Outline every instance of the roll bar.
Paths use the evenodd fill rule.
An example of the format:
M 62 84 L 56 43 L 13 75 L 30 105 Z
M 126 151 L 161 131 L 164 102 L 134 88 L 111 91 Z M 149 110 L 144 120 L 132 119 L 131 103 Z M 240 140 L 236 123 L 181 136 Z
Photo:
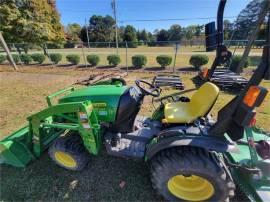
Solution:
M 220 0 L 218 8 L 217 17 L 217 55 L 221 54 L 220 53 L 220 48 L 223 44 L 224 40 L 224 36 L 223 29 L 224 31 L 223 24 L 224 12 L 227 1 L 228 0 Z
M 224 62 L 229 60 L 232 55 L 232 54 L 227 48 L 224 44 L 224 29 L 223 24 L 224 12 L 227 1 L 228 0 L 220 0 L 217 13 L 217 29 L 215 34 L 211 33 L 213 34 L 210 33 L 211 37 L 215 37 L 216 45 L 216 56 L 214 61 L 209 71 L 206 76 L 206 80 L 207 79 L 211 78 L 217 66 Z

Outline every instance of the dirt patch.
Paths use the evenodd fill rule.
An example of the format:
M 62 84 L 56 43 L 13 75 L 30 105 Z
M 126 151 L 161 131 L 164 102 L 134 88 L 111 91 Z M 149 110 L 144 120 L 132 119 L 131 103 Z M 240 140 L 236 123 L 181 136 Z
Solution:
M 62 75 L 45 74 L 14 72 L 0 72 L 0 89 L 1 93 L 0 106 L 0 137 L 4 137 L 8 133 L 21 127 L 26 124 L 26 117 L 39 110 L 45 107 L 46 105 L 45 97 L 50 94 L 65 87 L 69 86 L 82 77 L 78 77 L 80 76 Z
M 78 76 L 72 76 L 74 77 L 63 75 L 44 74 L 33 73 L 15 72 L 1 72 L 0 74 L 0 78 L 1 82 L 9 82 L 16 81 L 20 80 L 25 82 L 37 85 L 42 85 L 45 83 L 43 82 L 48 83 L 55 82 L 63 80 L 71 80 L 69 81 L 74 82 L 82 77 Z

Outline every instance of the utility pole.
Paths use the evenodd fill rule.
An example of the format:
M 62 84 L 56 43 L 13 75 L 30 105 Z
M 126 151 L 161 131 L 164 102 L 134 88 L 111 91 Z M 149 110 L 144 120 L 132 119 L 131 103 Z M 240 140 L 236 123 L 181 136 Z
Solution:
M 88 30 L 87 21 L 85 17 L 85 23 L 86 33 L 88 45 L 88 48 L 90 48 L 90 44 L 89 39 Z
M 175 46 L 175 53 L 174 62 L 173 69 L 173 73 L 175 73 L 175 68 L 177 55 L 179 47 L 180 46 L 179 43 L 176 43 Z
M 116 51 L 118 55 L 118 30 L 117 21 L 116 6 L 116 0 L 112 0 L 112 6 L 113 12 L 115 23 L 115 33 L 116 47 Z
M 0 30 L 0 42 L 2 45 L 8 57 L 10 62 L 13 66 L 14 69 L 17 70 L 17 67 L 15 62 L 14 61 L 12 56 L 6 43 L 2 35 L 2 33 Z

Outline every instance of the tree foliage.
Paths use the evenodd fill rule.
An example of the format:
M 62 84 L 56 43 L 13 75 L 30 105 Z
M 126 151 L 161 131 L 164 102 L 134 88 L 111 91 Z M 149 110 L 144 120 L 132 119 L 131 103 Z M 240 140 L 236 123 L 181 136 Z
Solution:
M 65 30 L 66 32 L 66 37 L 68 41 L 78 43 L 80 40 L 81 27 L 79 24 L 75 23 L 71 24 L 69 24 L 67 25 Z
M 1 64 L 6 60 L 6 56 L 4 55 L 0 55 L 0 64 Z
M 133 26 L 129 25 L 128 24 L 125 28 L 123 36 L 123 41 L 130 42 L 129 44 L 128 42 L 128 46 L 131 47 L 137 47 L 138 43 L 137 45 L 138 40 L 137 37 L 136 30 Z
M 156 60 L 159 65 L 160 63 L 160 66 L 164 68 L 172 63 L 172 56 L 168 55 L 160 55 L 156 57 Z
M 42 64 L 45 60 L 46 58 L 44 54 L 36 53 L 32 54 L 31 56 L 33 60 L 34 61 L 40 64 Z
M 138 41 L 149 41 L 149 34 L 144 28 L 142 31 L 138 30 L 137 33 L 137 37 Z
M 263 7 L 266 0 L 252 0 L 240 13 L 237 18 L 234 29 L 235 29 L 234 39 L 246 39 L 248 35 L 254 31 L 256 23 L 258 20 L 258 19 Z
M 6 41 L 10 43 L 20 42 L 33 43 L 41 44 L 41 43 L 49 41 L 56 42 L 60 42 L 64 40 L 64 31 L 62 26 L 60 22 L 60 17 L 56 9 L 53 5 L 49 4 L 47 0 L 0 0 L 0 30 L 3 31 L 3 35 Z
M 185 39 L 189 40 L 193 38 L 193 37 L 197 37 L 201 36 L 202 32 L 203 26 L 199 25 L 192 25 L 185 27 L 183 30 L 183 34 Z
M 180 41 L 182 37 L 182 29 L 180 25 L 175 24 L 173 25 L 172 25 L 168 31 L 169 33 L 169 41 Z
M 228 20 L 224 20 L 223 25 L 224 23 L 224 39 L 226 40 L 230 40 L 233 36 L 234 29 L 233 27 L 233 23 Z
M 194 25 L 186 27 L 182 27 L 177 24 L 173 24 L 168 30 L 164 29 L 158 30 L 154 30 L 153 33 L 148 31 L 144 29 L 135 31 L 137 30 L 131 25 L 122 26 L 118 27 L 118 41 L 120 42 L 119 46 L 123 46 L 125 41 L 127 41 L 129 47 L 134 47 L 138 44 L 142 44 L 143 42 L 147 42 L 147 44 L 151 46 L 158 45 L 167 45 L 171 41 L 181 41 L 182 39 L 189 40 L 196 39 L 203 36 L 203 31 L 204 25 Z M 89 42 L 115 42 L 115 22 L 111 16 L 99 16 L 93 15 L 89 21 L 89 25 L 82 27 L 80 33 L 80 37 L 83 42 L 87 42 L 87 30 L 89 35 Z M 154 43 L 158 41 L 160 43 Z
M 199 68 L 204 65 L 208 63 L 209 59 L 207 55 L 197 54 L 196 55 L 192 55 L 189 61 L 190 64 L 194 66 L 194 67 L 198 69 Z
M 147 57 L 144 55 L 136 55 L 132 56 L 132 63 L 134 67 L 136 67 L 140 68 L 146 65 L 147 61 Z
M 161 30 L 157 32 L 156 36 L 156 40 L 159 42 L 166 41 L 168 41 L 170 36 L 168 31 L 164 29 L 161 29 Z
M 74 54 L 70 54 L 66 56 L 67 61 L 71 63 L 72 65 L 76 65 L 79 64 L 80 60 L 80 55 Z
M 116 66 L 121 62 L 121 59 L 119 55 L 112 54 L 114 55 L 109 55 L 107 56 L 107 60 L 109 64 L 109 65 Z
M 98 65 L 98 64 L 100 61 L 100 59 L 98 55 L 88 55 L 87 58 L 88 63 L 92 66 L 94 66 Z
M 125 28 L 124 33 L 123 40 L 129 42 L 137 41 L 136 29 L 132 26 L 131 25 L 127 25 Z
M 94 15 L 90 18 L 89 23 L 88 31 L 89 35 L 89 40 L 92 41 L 98 42 L 111 41 L 113 40 L 113 35 L 112 34 L 115 28 L 114 29 L 115 22 L 113 18 L 111 16 L 107 15 L 103 17 L 104 16 L 100 16 Z

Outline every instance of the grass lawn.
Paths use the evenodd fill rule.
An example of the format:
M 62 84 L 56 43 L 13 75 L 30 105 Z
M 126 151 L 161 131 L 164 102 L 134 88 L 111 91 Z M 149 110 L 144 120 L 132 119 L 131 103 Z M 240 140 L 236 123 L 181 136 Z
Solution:
M 143 201 L 155 201 L 160 200 L 152 190 L 151 185 L 148 164 L 108 156 L 104 151 L 99 157 L 92 157 L 88 166 L 81 172 L 75 172 L 67 171 L 55 165 L 45 152 L 41 159 L 33 162 L 26 169 L 19 169 L 4 165 L 0 165 L 0 200 L 7 201 L 20 201 L 24 200 L 35 201 Z M 59 67 L 52 69 L 48 66 L 40 67 L 31 66 L 25 67 L 21 67 L 16 73 L 9 67 L 2 66 L 0 68 L 0 89 L 1 93 L 0 106 L 0 138 L 4 137 L 13 131 L 27 124 L 26 117 L 40 110 L 46 106 L 45 96 L 70 85 L 79 79 L 89 75 L 95 71 L 102 71 L 100 70 L 84 69 L 71 67 L 69 68 Z M 269 107 L 270 103 L 269 95 L 257 112 L 257 125 L 270 132 L 270 111 Z M 151 80 L 155 74 L 142 72 L 130 72 L 126 79 L 129 85 L 133 85 L 136 78 Z M 222 92 L 214 108 L 211 113 L 215 116 L 217 111 L 233 98 L 233 94 Z M 181 74 L 184 83 L 187 89 L 195 87 L 194 83 L 190 80 L 196 75 L 195 71 Z M 151 103 L 151 98 L 146 98 L 140 113 L 144 115 L 150 115 L 153 110 Z M 177 90 L 166 88 L 163 95 L 177 92 Z M 270 90 L 270 81 L 261 83 Z M 124 183 L 123 189 L 118 185 Z

